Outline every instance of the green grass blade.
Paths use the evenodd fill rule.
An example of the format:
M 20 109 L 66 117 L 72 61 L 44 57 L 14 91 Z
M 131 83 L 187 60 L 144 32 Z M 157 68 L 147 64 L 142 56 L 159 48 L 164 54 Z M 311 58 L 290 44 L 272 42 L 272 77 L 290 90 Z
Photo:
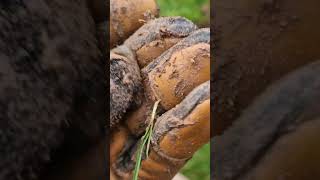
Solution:
M 141 164 L 142 155 L 144 147 L 147 141 L 147 138 L 144 138 L 141 142 L 140 146 L 137 152 L 136 164 L 135 167 L 133 176 L 133 180 L 138 180 L 138 174 Z
M 161 100 L 158 100 L 154 105 L 151 117 L 149 124 L 150 130 L 150 132 L 148 136 L 148 140 L 146 150 L 146 156 L 148 157 L 151 140 L 151 137 L 153 133 L 154 124 L 155 114 L 156 116 L 156 111 Z
M 138 180 L 138 176 L 141 165 L 142 159 L 142 154 L 145 147 L 146 146 L 146 151 L 145 151 L 147 158 L 148 156 L 151 139 L 152 133 L 153 135 L 154 120 L 156 115 L 156 111 L 158 106 L 160 102 L 160 100 L 159 100 L 154 104 L 153 109 L 150 121 L 146 129 L 146 131 L 144 135 L 141 138 L 136 155 L 136 162 L 135 167 L 133 173 L 133 180 Z M 145 145 L 147 144 L 147 146 Z

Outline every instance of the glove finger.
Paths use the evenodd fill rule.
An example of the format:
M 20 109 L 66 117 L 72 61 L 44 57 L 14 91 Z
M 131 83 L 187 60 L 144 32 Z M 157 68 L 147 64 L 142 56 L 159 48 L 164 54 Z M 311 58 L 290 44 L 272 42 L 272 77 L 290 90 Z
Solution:
M 117 161 L 116 160 L 117 158 L 125 148 L 125 145 L 128 140 L 129 136 L 129 132 L 127 128 L 119 126 L 115 131 L 114 129 L 110 138 L 110 160 L 109 158 L 110 164 L 112 164 Z
M 159 56 L 165 51 L 178 42 L 182 39 L 190 35 L 193 31 L 197 30 L 197 26 L 190 21 L 182 17 L 161 17 L 148 22 L 140 28 L 131 36 L 123 44 L 133 51 L 136 56 L 136 59 L 141 69 Z
M 114 47 L 115 45 L 120 44 L 123 40 L 127 38 L 136 30 L 145 23 L 143 22 L 158 16 L 159 12 L 158 7 L 155 0 L 110 0 L 110 26 L 109 30 L 110 34 L 110 47 Z
M 110 122 L 109 122 L 111 129 L 122 120 L 124 115 L 131 105 L 138 102 L 140 98 L 139 94 L 140 94 L 142 90 L 141 83 L 140 70 L 130 50 L 124 46 L 121 46 L 112 50 L 110 53 L 110 105 L 111 109 L 110 116 Z
M 182 101 L 187 94 L 191 92 L 194 88 L 210 79 L 210 33 L 209 29 L 199 29 L 164 53 L 143 69 L 144 82 L 145 92 L 146 96 L 141 106 L 135 111 L 130 113 L 127 117 L 127 124 L 131 132 L 138 135 L 144 131 L 147 120 L 154 102 L 160 99 L 160 108 L 164 111 L 169 110 Z
M 213 175 L 213 179 L 251 179 L 249 178 L 262 180 L 266 179 L 270 180 L 283 179 L 318 179 L 320 178 L 307 176 L 318 174 L 319 150 L 320 144 L 318 140 L 320 126 L 317 120 L 320 116 L 320 105 L 319 101 L 320 95 L 320 80 L 319 76 L 320 68 L 320 61 L 317 61 L 289 75 L 270 88 L 252 104 L 234 124 L 219 137 L 214 138 L 213 153 L 215 155 L 214 162 L 215 166 Z
M 140 179 L 171 179 L 187 161 L 200 147 L 209 141 L 210 137 L 210 84 L 208 80 L 207 82 L 201 85 L 193 91 L 177 106 L 164 114 L 159 118 L 157 120 L 155 127 L 150 156 L 142 162 L 142 166 L 139 175 Z
M 143 180 L 160 179 L 164 180 L 173 178 L 174 176 L 179 170 L 192 156 L 196 150 L 209 141 L 210 137 L 210 82 L 207 81 L 196 88 L 178 105 L 158 118 L 155 127 L 152 137 L 152 143 L 149 156 L 142 161 L 142 165 L 139 174 L 139 179 Z M 120 172 L 121 179 L 130 179 L 132 175 L 132 166 L 124 171 L 119 164 L 117 166 L 113 166 L 117 172 Z M 136 163 L 131 160 L 131 162 L 123 163 L 124 164 Z M 135 157 L 131 157 L 131 159 L 135 159 Z

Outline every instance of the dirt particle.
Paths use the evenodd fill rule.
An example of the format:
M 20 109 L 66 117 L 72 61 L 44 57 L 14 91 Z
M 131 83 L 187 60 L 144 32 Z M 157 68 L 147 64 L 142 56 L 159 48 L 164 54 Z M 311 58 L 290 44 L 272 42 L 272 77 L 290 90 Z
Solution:
M 193 65 L 197 64 L 196 63 L 195 59 L 193 58 L 191 58 L 190 61 L 192 64 Z
M 183 80 L 181 81 L 180 81 L 176 84 L 174 92 L 176 97 L 182 98 L 183 96 L 184 98 L 184 94 L 183 90 L 186 88 L 186 84 Z
M 126 14 L 127 12 L 127 8 L 125 7 L 121 7 L 121 12 L 122 14 Z
M 169 75 L 169 79 L 178 78 L 179 76 L 179 72 L 178 74 L 177 70 L 175 70 Z

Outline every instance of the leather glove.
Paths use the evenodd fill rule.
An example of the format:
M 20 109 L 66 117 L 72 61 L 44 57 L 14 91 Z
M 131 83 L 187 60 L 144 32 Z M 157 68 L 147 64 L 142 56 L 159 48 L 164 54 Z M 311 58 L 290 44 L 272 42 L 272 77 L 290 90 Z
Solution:
M 92 146 L 88 151 L 75 160 L 67 161 L 46 179 L 63 179 L 74 180 L 103 179 L 107 173 L 106 157 L 110 152 L 110 179 L 130 179 L 134 168 L 137 145 L 150 120 L 152 107 L 156 101 L 161 100 L 159 105 L 148 157 L 144 155 L 138 179 L 171 179 L 186 162 L 198 148 L 209 141 L 210 135 L 210 100 L 209 96 L 210 64 L 210 33 L 208 29 L 200 29 L 187 19 L 180 17 L 154 18 L 158 16 L 158 9 L 154 0 L 131 0 L 127 1 L 111 0 L 110 28 L 106 26 L 108 17 L 104 16 L 104 4 L 99 1 L 93 1 L 91 5 L 96 21 L 100 45 L 108 54 L 106 38 L 110 31 L 110 47 L 118 46 L 110 51 L 110 117 L 106 117 L 106 121 L 110 126 L 111 131 L 96 146 Z M 107 141 L 110 137 L 110 148 L 107 148 Z
M 110 105 L 111 109 L 110 120 L 111 134 L 110 155 L 111 179 L 131 179 L 136 160 L 136 153 L 140 143 L 140 139 L 150 121 L 153 107 L 156 102 L 160 100 L 156 113 L 155 123 L 148 155 L 143 154 L 141 168 L 139 172 L 139 179 L 171 179 L 202 145 L 208 142 L 210 138 L 210 35 L 209 29 L 200 29 L 187 19 L 180 17 L 164 17 L 156 18 L 158 10 L 153 0 L 145 0 L 145 7 L 140 6 L 136 1 L 126 1 L 131 5 L 129 10 L 127 4 L 123 4 L 119 1 L 111 0 L 111 17 L 110 26 L 111 46 L 117 46 L 110 53 Z M 130 32 L 126 30 L 128 24 L 142 25 L 129 38 L 125 40 Z M 135 13 L 143 16 L 138 19 Z M 121 17 L 126 17 L 124 21 Z

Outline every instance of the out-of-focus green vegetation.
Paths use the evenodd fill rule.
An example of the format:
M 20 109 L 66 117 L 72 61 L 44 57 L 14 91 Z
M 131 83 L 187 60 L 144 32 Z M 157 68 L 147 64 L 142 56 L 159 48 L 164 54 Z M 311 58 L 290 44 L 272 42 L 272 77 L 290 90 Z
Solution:
M 188 162 L 183 168 L 180 172 L 190 179 L 191 180 L 210 180 L 210 144 L 206 144 L 199 150 L 195 153 L 192 159 L 188 161 Z
M 210 0 L 157 0 L 158 4 L 160 7 L 160 15 L 163 16 L 182 16 L 187 18 L 199 25 L 205 25 L 205 26 L 209 25 L 210 19 Z

